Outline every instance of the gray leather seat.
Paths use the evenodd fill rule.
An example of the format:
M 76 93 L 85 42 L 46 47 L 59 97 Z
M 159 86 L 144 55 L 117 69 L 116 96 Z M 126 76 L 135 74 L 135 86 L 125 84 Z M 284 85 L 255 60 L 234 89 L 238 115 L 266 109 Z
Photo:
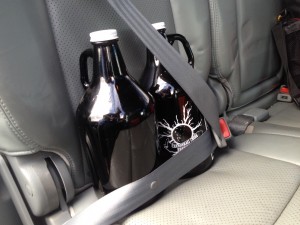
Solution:
M 253 128 L 253 132 L 252 130 L 251 133 L 262 133 L 277 134 L 289 136 L 300 137 L 300 121 L 299 117 L 300 111 L 298 107 L 293 103 L 288 103 L 278 102 L 272 106 L 267 110 L 269 110 L 270 118 L 266 121 L 264 123 L 256 122 L 252 124 Z
M 267 0 L 263 2 L 258 0 L 250 1 L 240 1 L 232 0 L 228 1 L 216 0 L 209 0 L 211 16 L 212 42 L 212 75 L 225 78 L 227 80 L 232 91 L 231 104 L 227 110 L 229 114 L 246 110 L 247 108 L 260 107 L 264 108 L 272 105 L 276 96 L 276 89 L 279 85 L 283 74 L 275 46 L 272 39 L 271 28 L 276 22 L 275 18 L 282 8 L 280 0 Z
M 118 28 L 121 48 L 129 70 L 138 79 L 144 67 L 145 57 L 145 48 L 139 40 L 112 10 L 105 1 L 97 1 L 47 0 L 43 1 L 1 0 L 0 26 L 1 30 L 0 45 L 0 151 L 6 156 L 32 214 L 40 219 L 46 218 L 48 224 L 61 224 L 70 217 L 87 207 L 89 196 L 85 190 L 90 184 L 89 171 L 77 135 L 74 114 L 83 92 L 79 78 L 78 58 L 82 51 L 90 47 L 88 33 L 95 30 L 110 28 Z M 234 148 L 217 155 L 217 159 L 211 170 L 202 175 L 170 188 L 163 198 L 144 210 L 126 219 L 123 224 L 274 224 L 277 219 L 278 224 L 290 224 L 299 222 L 299 203 L 300 168 L 296 165 L 265 157 L 243 152 L 244 147 L 237 144 Z M 176 31 L 187 36 L 192 45 L 196 58 L 196 68 L 209 75 L 211 60 L 211 42 L 209 2 L 205 0 L 161 0 L 149 1 L 133 0 L 151 22 L 166 21 L 169 33 Z M 260 85 L 267 89 L 259 94 L 254 90 L 257 83 L 250 78 L 243 80 L 243 85 L 238 85 L 237 92 L 248 90 L 235 98 L 232 109 L 239 108 L 246 98 L 248 103 L 264 94 L 266 97 L 258 101 L 266 107 L 275 101 L 272 85 L 278 86 L 281 72 L 279 66 L 272 68 L 271 64 L 277 60 L 270 56 L 264 76 L 267 82 Z M 53 178 L 54 174 L 58 174 L 63 184 L 63 194 L 59 193 L 60 188 Z M 257 44 L 264 46 L 269 41 L 262 35 L 257 38 Z M 60 210 L 62 197 L 70 207 L 70 210 Z M 274 47 L 269 47 L 261 56 L 274 52 Z M 235 74 L 239 70 L 234 70 L 231 80 L 240 79 Z M 245 11 L 243 6 L 238 9 L 242 16 Z M 264 3 L 269 7 L 274 3 L 269 0 Z M 228 7 L 229 13 L 234 1 L 230 1 Z M 247 74 L 252 76 L 253 72 L 246 67 Z M 55 169 L 60 173 L 51 173 L 49 168 Z M 253 0 L 249 0 L 247 6 L 251 8 Z M 231 39 L 236 47 L 235 38 Z
M 249 135 L 235 138 L 230 145 L 234 146 L 238 145 L 241 150 L 299 164 L 300 160 L 300 153 L 298 149 L 300 138 L 290 138 L 294 137 L 300 137 L 300 111 L 294 103 L 275 102 L 283 73 L 272 36 L 271 29 L 276 23 L 276 16 L 282 7 L 281 0 L 269 0 L 262 2 L 258 0 L 231 1 L 211 0 L 206 3 L 199 1 L 192 1 L 184 2 L 172 0 L 175 24 L 177 31 L 184 34 L 190 42 L 195 55 L 196 68 L 203 71 L 203 55 L 211 56 L 211 68 L 209 81 L 219 100 L 220 113 L 225 112 L 231 118 L 254 108 L 268 109 L 271 118 L 264 122 L 254 122 L 247 128 L 247 133 L 258 134 L 253 136 Z M 208 31 L 203 27 L 211 26 L 211 43 L 212 49 L 210 54 L 207 48 Z M 210 8 L 210 21 L 205 12 L 203 6 Z M 232 93 L 226 93 L 220 82 L 225 83 L 227 91 Z M 289 149 L 277 144 L 278 140 L 284 145 L 288 145 Z M 231 105 L 226 109 L 229 101 Z
M 42 216 L 59 207 L 59 201 L 55 184 L 47 167 L 51 161 L 63 170 L 60 179 L 68 185 L 67 197 L 70 201 L 75 193 L 83 189 L 90 184 L 91 179 L 87 174 L 87 169 L 77 134 L 74 117 L 59 58 L 56 51 L 56 47 L 46 7 L 43 1 L 37 1 L 1 0 L 0 27 L 1 31 L 0 42 L 0 145 L 0 151 L 6 156 L 23 192 L 25 197 L 33 212 L 37 216 Z
M 265 225 L 278 224 L 299 224 L 300 218 L 299 210 L 300 208 L 299 190 L 300 180 L 300 167 L 291 164 L 235 150 L 230 150 L 219 157 L 214 166 L 204 174 L 182 183 L 175 188 L 171 188 L 162 198 L 152 205 L 145 209 L 127 218 L 122 224 L 131 225 L 136 225 L 140 224 L 147 225 L 159 224 L 166 225 L 177 225 L 224 224 L 228 225 L 257 224 Z
M 276 17 L 283 7 L 281 0 L 267 0 L 262 2 L 258 0 L 231 1 L 213 0 L 209 1 L 211 16 L 212 42 L 212 62 L 211 77 L 218 77 L 219 81 L 225 79 L 229 88 L 233 92 L 227 94 L 230 104 L 227 110 L 227 114 L 230 118 L 243 113 L 252 108 L 257 108 L 268 109 L 271 118 L 264 122 L 255 122 L 248 127 L 247 133 L 252 133 L 256 135 L 246 135 L 239 137 L 233 139 L 231 146 L 237 146 L 244 151 L 258 154 L 299 164 L 300 160 L 300 155 L 298 149 L 300 139 L 290 137 L 300 137 L 300 111 L 294 103 L 290 103 L 276 102 L 277 93 L 282 79 L 283 73 L 274 42 L 271 31 L 276 22 Z M 219 98 L 221 102 L 224 99 Z M 220 103 L 221 106 L 226 104 Z
M 279 87 L 283 77 L 283 72 L 271 31 L 271 29 L 276 23 L 276 17 L 283 8 L 282 0 L 267 0 L 262 2 L 258 0 L 248 1 L 240 1 L 232 0 L 228 1 L 216 0 L 209 0 L 211 16 L 212 40 L 212 63 L 211 76 L 222 80 L 229 87 L 227 103 L 227 114 L 230 118 L 243 113 L 252 108 L 256 108 L 269 109 L 270 119 L 266 121 L 266 124 L 260 126 L 259 132 L 267 133 L 270 129 L 277 133 L 282 132 L 283 135 L 289 135 L 282 126 L 300 128 L 300 111 L 295 104 L 283 103 L 276 103 L 276 99 Z M 220 105 L 224 107 L 224 98 L 219 96 Z M 300 129 L 297 131 L 300 136 Z M 255 128 L 252 132 L 256 132 Z
M 267 157 L 292 163 L 300 166 L 300 153 L 299 146 L 300 142 L 299 137 L 293 137 L 280 135 L 268 134 L 245 134 L 235 138 L 230 141 L 229 146 L 232 148 L 238 149 L 242 151 L 260 155 Z
M 198 14 L 197 12 L 201 7 L 201 1 L 190 1 L 186 4 L 176 3 L 176 0 L 172 0 L 173 6 L 174 18 L 177 31 L 186 35 L 195 54 L 195 65 L 196 69 L 203 71 L 203 67 L 197 63 L 208 62 L 198 55 L 205 53 L 207 57 L 211 57 L 212 68 L 211 68 L 209 81 L 219 100 L 220 114 L 223 114 L 226 110 L 226 115 L 231 119 L 235 116 L 254 108 L 268 109 L 270 117 L 265 123 L 257 122 L 252 123 L 246 133 L 273 134 L 296 137 L 300 137 L 300 111 L 294 103 L 290 103 L 276 102 L 277 94 L 283 75 L 279 59 L 272 36 L 271 31 L 272 26 L 276 23 L 276 16 L 282 7 L 281 1 L 265 1 L 262 3 L 259 1 L 229 1 L 213 0 L 209 1 L 210 13 L 210 21 L 206 18 L 199 16 L 203 9 Z M 198 26 L 211 23 L 212 52 L 207 51 L 207 31 L 202 32 Z M 227 87 L 225 89 L 221 83 Z

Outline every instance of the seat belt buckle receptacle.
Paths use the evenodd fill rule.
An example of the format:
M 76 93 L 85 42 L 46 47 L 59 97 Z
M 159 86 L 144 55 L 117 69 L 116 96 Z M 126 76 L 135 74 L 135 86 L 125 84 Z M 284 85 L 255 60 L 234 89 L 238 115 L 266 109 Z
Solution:
M 283 87 L 282 85 L 277 96 L 277 100 L 281 102 L 292 102 L 293 100 L 290 94 L 288 87 L 287 88 L 284 84 Z

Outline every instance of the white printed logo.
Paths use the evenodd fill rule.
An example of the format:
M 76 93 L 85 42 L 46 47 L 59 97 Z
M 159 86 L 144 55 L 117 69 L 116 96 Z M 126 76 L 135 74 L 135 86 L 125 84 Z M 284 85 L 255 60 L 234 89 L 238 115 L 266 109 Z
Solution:
M 175 124 L 171 125 L 165 120 L 164 119 L 162 124 L 162 122 L 158 122 L 158 127 L 163 128 L 166 130 L 163 134 L 159 134 L 159 139 L 166 138 L 166 143 L 164 144 L 164 148 L 168 151 L 174 155 L 176 154 L 186 147 L 194 140 L 198 137 L 202 135 L 204 131 L 198 129 L 202 126 L 203 119 L 201 119 L 197 125 L 193 127 L 193 119 L 191 115 L 191 113 L 192 107 L 187 108 L 188 104 L 188 101 L 183 108 L 183 119 L 179 122 L 177 115 L 176 118 Z M 205 125 L 206 129 L 207 127 L 206 122 L 204 119 Z M 173 148 L 173 150 L 170 150 L 169 147 Z

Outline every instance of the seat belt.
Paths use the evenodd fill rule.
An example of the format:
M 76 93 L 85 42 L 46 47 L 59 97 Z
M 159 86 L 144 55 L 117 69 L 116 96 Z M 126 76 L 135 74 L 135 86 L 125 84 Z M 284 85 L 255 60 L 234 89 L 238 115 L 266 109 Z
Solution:
M 146 46 L 159 60 L 173 77 L 182 87 L 197 106 L 212 128 L 215 140 L 212 137 L 211 133 L 208 131 L 196 139 L 187 147 L 149 174 L 138 180 L 122 187 L 106 195 L 70 220 L 65 223 L 65 225 L 80 225 L 88 222 L 89 224 L 106 225 L 116 222 L 123 218 L 153 198 L 198 165 L 205 161 L 215 150 L 217 141 L 219 146 L 226 146 L 225 140 L 221 135 L 218 116 L 217 100 L 201 75 L 186 62 L 182 58 L 179 54 L 151 25 L 129 0 L 107 0 L 119 15 L 120 15 Z
M 136 181 L 122 187 L 106 195 L 75 216 L 71 219 L 67 221 L 64 225 L 80 225 L 84 224 L 95 225 L 110 225 L 122 219 L 156 196 L 198 165 L 210 156 L 216 147 L 215 142 L 208 131 L 201 136 L 194 140 L 190 145 L 167 161 L 151 173 Z
M 289 70 L 286 45 L 285 31 L 284 31 L 282 22 L 278 22 L 272 29 L 272 31 L 275 41 L 278 52 L 280 56 L 283 67 L 286 74 L 287 79 L 287 83 L 289 90 L 289 92 L 294 101 L 297 105 L 299 108 L 300 106 L 300 90 L 297 86 Z

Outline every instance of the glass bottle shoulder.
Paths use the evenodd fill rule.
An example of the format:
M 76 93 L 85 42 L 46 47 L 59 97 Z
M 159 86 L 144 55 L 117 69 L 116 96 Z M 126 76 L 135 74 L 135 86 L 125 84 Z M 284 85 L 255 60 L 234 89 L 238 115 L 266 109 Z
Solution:
M 127 75 L 112 78 L 108 83 L 102 76 L 98 85 L 88 88 L 82 100 L 78 109 L 86 120 L 92 123 L 102 124 L 108 122 L 122 124 L 125 126 L 133 126 L 148 117 L 154 110 L 154 104 L 152 98 L 141 90 L 137 84 Z

